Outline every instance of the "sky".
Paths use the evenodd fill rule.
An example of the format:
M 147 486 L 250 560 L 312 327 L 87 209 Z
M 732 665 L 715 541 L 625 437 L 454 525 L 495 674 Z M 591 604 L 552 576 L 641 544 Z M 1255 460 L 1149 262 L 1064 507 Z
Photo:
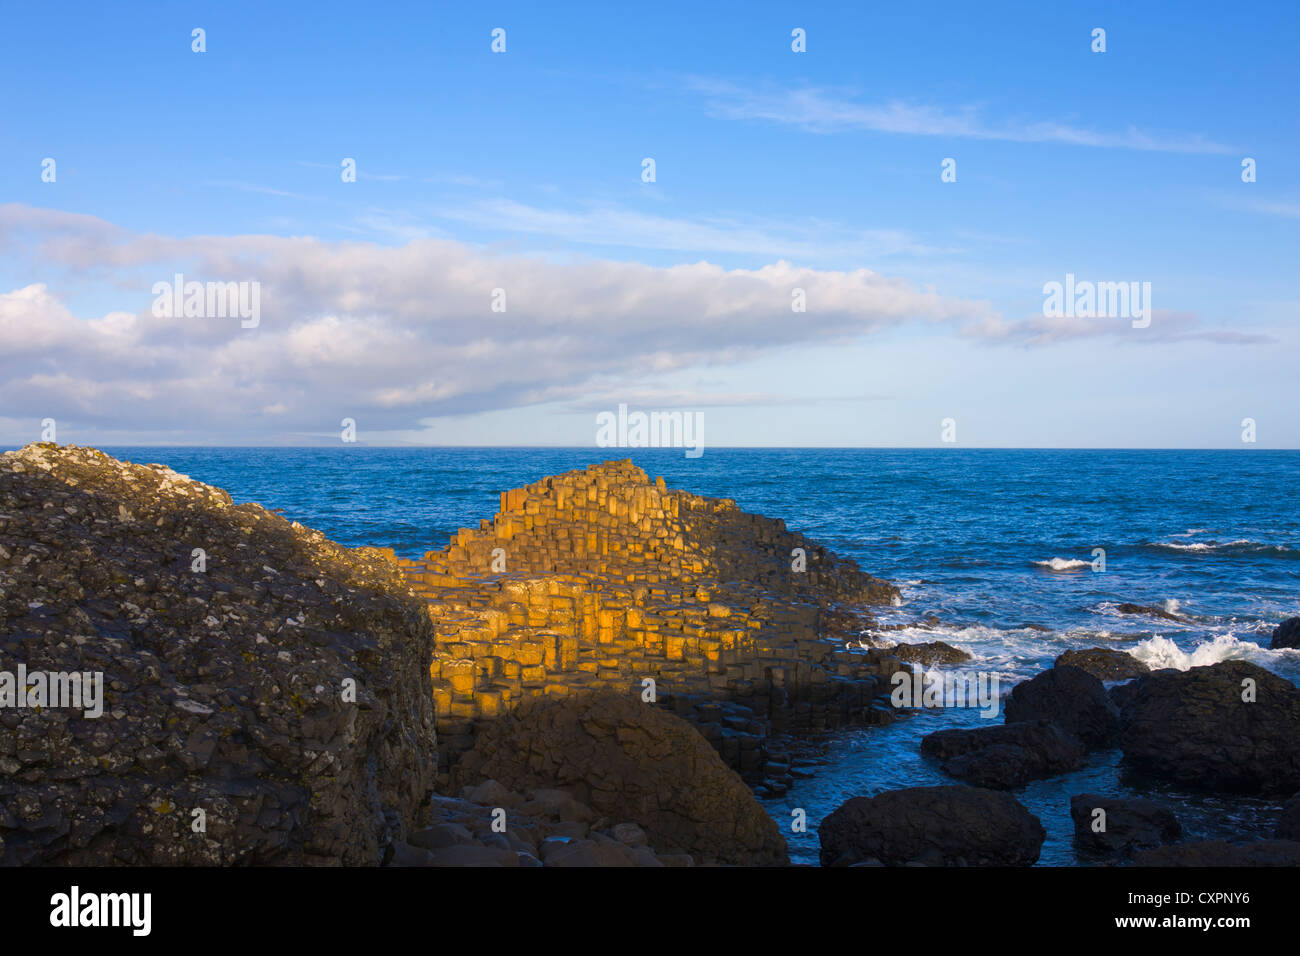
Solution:
M 5 4 L 0 29 L 0 445 L 39 440 L 52 419 L 58 442 L 82 444 L 331 444 L 348 418 L 365 444 L 593 445 L 600 412 L 674 410 L 703 417 L 705 446 L 887 446 L 1300 448 L 1295 369 L 1300 350 L 1300 57 L 1300 5 L 1040 3 L 823 4 L 247 3 Z M 1045 315 L 1046 286 L 1068 280 L 1149 288 L 1149 315 Z M 159 283 L 242 283 L 250 314 L 159 314 Z

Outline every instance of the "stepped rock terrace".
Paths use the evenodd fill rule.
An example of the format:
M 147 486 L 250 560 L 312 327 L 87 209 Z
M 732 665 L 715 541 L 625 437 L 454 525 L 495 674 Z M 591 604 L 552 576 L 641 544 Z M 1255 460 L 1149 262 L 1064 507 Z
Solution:
M 565 473 L 501 494 L 501 511 L 477 530 L 460 529 L 447 547 L 416 561 L 396 559 L 414 590 L 427 601 L 437 637 L 431 666 L 444 782 L 457 757 L 472 746 L 477 722 L 506 715 L 526 698 L 611 690 L 653 699 L 694 723 L 729 763 L 750 781 L 779 792 L 789 785 L 789 761 L 775 733 L 824 730 L 852 722 L 887 722 L 895 715 L 887 700 L 889 676 L 905 666 L 887 652 L 845 649 L 845 642 L 871 623 L 868 607 L 895 600 L 897 589 L 784 526 L 783 521 L 744 512 L 732 501 L 673 490 L 624 459 Z

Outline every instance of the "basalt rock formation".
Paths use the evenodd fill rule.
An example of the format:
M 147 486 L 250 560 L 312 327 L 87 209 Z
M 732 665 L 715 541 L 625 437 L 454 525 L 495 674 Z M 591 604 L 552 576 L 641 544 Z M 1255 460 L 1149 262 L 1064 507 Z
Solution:
M 1295 648 L 1300 646 L 1300 617 L 1292 617 L 1283 621 L 1273 630 L 1269 647 L 1273 649 Z
M 1149 666 L 1126 652 L 1103 648 L 1089 648 L 1078 650 L 1068 650 L 1054 660 L 1054 666 L 1072 666 L 1084 671 L 1101 681 L 1120 681 L 1132 679 L 1150 671 Z
M 1051 720 L 1067 733 L 1076 737 L 1090 748 L 1104 746 L 1113 739 L 1119 728 L 1119 710 L 1109 697 L 1101 681 L 1083 670 L 1067 665 L 1058 665 L 1014 686 L 1004 705 L 1005 720 L 1009 724 L 1024 721 Z
M 903 661 L 920 664 L 927 667 L 957 664 L 973 658 L 970 653 L 941 641 L 913 644 L 897 643 L 890 649 L 892 653 Z
M 669 710 L 692 722 L 733 768 L 779 792 L 789 783 L 788 762 L 774 733 L 825 729 L 853 721 L 884 722 L 894 718 L 888 702 L 889 677 L 904 666 L 891 653 L 845 647 L 871 624 L 868 605 L 892 602 L 898 590 L 772 519 L 744 512 L 732 500 L 708 498 L 667 487 L 627 461 L 615 461 L 552 477 L 501 495 L 501 512 L 475 530 L 461 529 L 444 550 L 427 553 L 421 561 L 398 561 L 411 584 L 427 601 L 438 634 L 432 665 L 444 784 L 458 755 L 469 750 L 481 725 L 514 711 L 524 700 L 607 690 Z
M 997 789 L 1008 789 L 1022 786 L 1027 782 L 1077 770 L 1085 764 L 1087 749 L 1083 742 L 1051 721 L 1044 719 L 998 724 L 968 729 L 950 729 L 933 732 L 922 739 L 921 750 L 923 755 L 940 760 L 942 771 L 973 786 Z
M 606 691 L 558 699 L 531 698 L 508 719 L 484 724 L 476 745 L 454 768 L 458 783 L 492 780 L 513 791 L 556 789 L 565 792 L 606 819 L 637 823 L 656 851 L 688 854 L 699 862 L 770 866 L 787 862 L 786 844 L 777 827 L 739 777 L 688 722 L 630 694 Z
M 1046 833 L 1040 821 L 1011 796 L 1003 792 L 961 785 L 911 788 L 883 792 L 875 797 L 852 797 L 820 823 L 819 833 L 822 866 L 858 864 L 960 866 L 1029 866 L 1036 862 Z
M 1134 865 L 1142 867 L 1300 867 L 1300 843 L 1282 840 L 1262 840 L 1244 843 L 1230 843 L 1220 840 L 1213 840 L 1160 846 L 1140 852 L 1133 859 Z
M 126 464 L 92 449 L 38 444 L 0 456 L 0 673 L 102 673 L 102 715 L 88 717 L 86 707 L 24 706 L 8 699 L 0 709 L 0 862 L 7 864 L 375 864 L 416 825 L 436 772 L 433 700 L 427 665 L 433 652 L 433 629 L 424 605 L 412 595 L 390 560 L 372 550 L 350 550 L 252 504 L 233 506 L 229 495 L 157 465 Z
M 1122 729 L 1119 741 L 1127 761 L 1140 769 L 1189 786 L 1230 792 L 1291 795 L 1300 789 L 1300 689 L 1290 682 L 1246 661 L 1232 660 L 1184 671 L 1166 670 L 1151 672 L 1113 690 L 1111 696 L 1120 706 Z
M 1181 825 L 1170 810 L 1150 800 L 1114 798 L 1092 793 L 1072 796 L 1069 809 L 1074 823 L 1075 844 L 1082 853 L 1095 857 L 1126 858 L 1138 851 L 1176 842 L 1182 835 Z

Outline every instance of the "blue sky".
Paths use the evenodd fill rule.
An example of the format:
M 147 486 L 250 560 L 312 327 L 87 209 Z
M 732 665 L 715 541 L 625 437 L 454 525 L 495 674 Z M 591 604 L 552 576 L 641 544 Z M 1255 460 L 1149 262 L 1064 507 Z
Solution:
M 935 445 L 949 416 L 962 446 L 1241 447 L 1241 420 L 1254 418 L 1260 447 L 1300 447 L 1293 386 L 1299 316 L 1300 145 L 1296 117 L 1300 7 L 1259 3 L 1246 14 L 1194 3 L 1162 10 L 1133 4 L 892 5 L 705 4 L 565 5 L 146 4 L 9 6 L 0 49 L 0 443 L 32 441 L 51 416 L 63 442 L 294 443 L 337 440 L 341 417 L 356 418 L 362 441 L 449 444 L 591 444 L 596 411 L 617 408 L 702 410 L 711 445 Z M 196 280 L 259 280 L 264 307 L 257 329 L 226 320 L 150 317 L 151 286 L 179 271 Z M 1154 321 L 1143 330 L 1122 319 L 1044 319 L 1042 286 L 1069 273 L 1090 281 L 1150 282 Z M 789 312 L 791 287 L 809 289 L 807 313 Z M 489 310 L 492 288 L 507 290 L 507 312 Z M 342 159 L 356 159 L 358 181 L 341 182 Z M 1242 158 L 1256 160 L 1257 182 L 1241 182 Z M 206 53 L 191 52 L 192 28 L 206 30 Z M 807 53 L 791 52 L 793 28 L 806 30 Z M 940 182 L 943 159 L 955 159 L 957 182 Z M 495 27 L 506 30 L 506 53 L 489 49 Z M 56 182 L 41 182 L 44 158 L 56 160 Z M 1095 27 L 1106 29 L 1106 52 L 1091 51 Z M 641 181 L 645 157 L 655 159 L 656 182 Z

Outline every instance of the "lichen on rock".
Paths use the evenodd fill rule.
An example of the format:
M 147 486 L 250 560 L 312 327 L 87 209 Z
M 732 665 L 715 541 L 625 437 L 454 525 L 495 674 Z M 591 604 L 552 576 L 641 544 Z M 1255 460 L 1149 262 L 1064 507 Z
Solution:
M 59 708 L 0 709 L 0 825 L 4 863 L 61 864 L 379 863 L 386 846 L 416 824 L 432 784 L 437 755 L 428 667 L 434 640 L 428 614 L 386 557 L 373 550 L 350 550 L 253 504 L 234 506 L 229 495 L 157 465 L 133 465 L 88 448 L 36 444 L 0 456 L 0 671 L 99 672 L 103 674 L 103 716 Z

